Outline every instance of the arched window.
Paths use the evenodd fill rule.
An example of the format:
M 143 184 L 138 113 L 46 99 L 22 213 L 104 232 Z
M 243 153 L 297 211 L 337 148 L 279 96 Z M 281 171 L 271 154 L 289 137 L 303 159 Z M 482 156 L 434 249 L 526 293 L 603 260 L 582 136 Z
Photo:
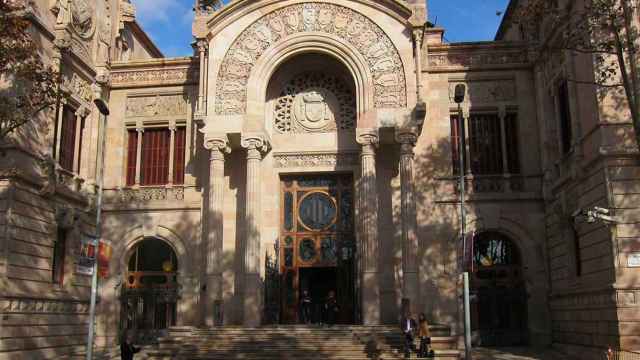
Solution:
M 520 260 L 519 255 L 511 240 L 502 234 L 494 232 L 482 232 L 476 236 L 476 240 L 474 246 L 474 264 L 478 267 L 488 267 L 496 265 L 520 265 Z

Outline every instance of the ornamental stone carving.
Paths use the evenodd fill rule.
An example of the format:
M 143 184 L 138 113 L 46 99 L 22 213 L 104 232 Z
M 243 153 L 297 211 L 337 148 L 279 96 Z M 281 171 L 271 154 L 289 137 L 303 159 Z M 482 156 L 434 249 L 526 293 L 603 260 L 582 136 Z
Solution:
M 65 89 L 74 95 L 83 100 L 90 103 L 93 99 L 93 90 L 91 84 L 87 81 L 81 78 L 77 73 L 73 73 L 70 77 L 66 76 L 63 81 L 63 85 Z
M 293 153 L 284 153 L 274 154 L 274 163 L 276 168 L 314 167 L 329 166 L 356 166 L 359 162 L 359 154 L 354 152 L 355 153 L 309 153 L 305 154 Z
M 488 53 L 464 53 L 460 54 L 450 53 L 431 53 L 428 57 L 428 65 L 431 67 L 463 67 L 486 66 L 516 64 L 523 64 L 528 62 L 528 57 L 526 51 L 513 51 L 505 52 L 496 50 Z
M 90 4 L 90 2 L 86 0 L 73 0 L 71 3 L 71 24 L 74 32 L 84 39 L 89 39 L 94 33 L 95 29 L 94 10 Z
M 321 32 L 335 35 L 357 49 L 364 59 L 373 78 L 374 92 L 374 107 L 379 108 L 396 108 L 406 106 L 406 86 L 404 70 L 398 51 L 385 33 L 373 21 L 351 9 L 333 4 L 321 3 L 303 3 L 289 6 L 275 11 L 264 16 L 252 24 L 239 35 L 228 50 L 222 62 L 217 76 L 215 113 L 219 115 L 244 114 L 246 110 L 247 95 L 246 90 L 248 79 L 257 60 L 270 48 L 288 36 L 308 32 Z
M 197 67 L 194 69 L 185 68 L 162 69 L 126 71 L 115 71 L 111 73 L 111 79 L 113 87 L 136 84 L 153 85 L 180 85 L 194 83 L 197 81 Z
M 126 117 L 145 117 L 162 116 L 187 115 L 187 103 L 182 94 L 177 95 L 162 95 L 138 97 L 131 97 L 127 98 L 126 109 Z
M 353 129 L 355 125 L 355 98 L 353 94 L 353 90 L 346 86 L 339 77 L 320 73 L 307 72 L 297 75 L 284 85 L 275 103 L 274 125 L 276 131 L 280 133 L 329 132 L 338 129 L 344 130 Z
M 467 92 L 465 98 L 472 102 L 481 102 L 486 103 L 506 101 L 513 101 L 517 99 L 517 94 L 515 82 L 512 80 L 485 80 L 481 81 L 470 81 L 465 83 Z M 453 103 L 455 87 L 458 83 L 453 82 L 449 84 L 449 97 L 451 102 Z

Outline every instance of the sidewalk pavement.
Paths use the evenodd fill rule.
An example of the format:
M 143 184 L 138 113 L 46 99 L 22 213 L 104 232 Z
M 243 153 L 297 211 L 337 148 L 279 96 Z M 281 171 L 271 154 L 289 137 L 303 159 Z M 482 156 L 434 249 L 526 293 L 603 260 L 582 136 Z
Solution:
M 566 360 L 566 357 L 559 353 L 550 349 L 546 348 L 518 347 L 512 348 L 473 348 L 473 360 Z

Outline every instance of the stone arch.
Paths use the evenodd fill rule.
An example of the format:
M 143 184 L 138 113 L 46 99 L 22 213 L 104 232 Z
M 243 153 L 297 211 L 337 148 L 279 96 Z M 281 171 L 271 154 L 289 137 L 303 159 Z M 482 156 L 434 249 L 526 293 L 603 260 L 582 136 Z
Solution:
M 135 246 L 146 238 L 150 237 L 154 237 L 164 241 L 171 247 L 176 255 L 180 267 L 179 270 L 178 281 L 182 281 L 191 269 L 184 265 L 188 263 L 189 256 L 181 238 L 170 229 L 159 225 L 150 229 L 146 229 L 142 226 L 136 226 L 123 235 L 125 242 L 121 258 L 118 264 L 118 273 L 122 273 L 126 270 L 128 260 Z
M 375 108 L 397 108 L 406 107 L 407 99 L 404 66 L 398 51 L 393 43 L 380 27 L 368 18 L 352 9 L 339 5 L 327 3 L 301 3 L 283 7 L 261 17 L 241 32 L 227 51 L 217 73 L 215 115 L 241 115 L 247 112 L 249 100 L 257 98 L 254 93 L 250 99 L 247 87 L 251 77 L 256 77 L 258 73 L 264 75 L 264 71 L 273 72 L 275 67 L 266 66 L 258 67 L 259 64 L 273 62 L 273 55 L 283 55 L 295 51 L 322 51 L 343 61 L 347 59 L 351 60 L 351 68 L 358 62 L 357 81 L 363 90 L 365 85 L 372 88 L 371 105 Z M 306 40 L 307 49 L 301 50 L 305 46 L 299 40 Z M 364 103 L 360 113 L 369 109 Z M 266 53 L 271 60 L 264 61 Z M 267 86 L 263 86 L 260 91 L 264 92 Z

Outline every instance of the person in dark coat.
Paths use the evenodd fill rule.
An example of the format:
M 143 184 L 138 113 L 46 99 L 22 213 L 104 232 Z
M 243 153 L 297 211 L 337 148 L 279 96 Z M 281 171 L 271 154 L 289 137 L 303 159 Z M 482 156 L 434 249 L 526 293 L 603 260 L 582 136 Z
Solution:
M 413 348 L 414 340 L 414 334 L 416 330 L 417 326 L 416 321 L 412 318 L 411 314 L 408 310 L 405 315 L 401 320 L 400 327 L 405 339 L 404 348 L 405 357 L 409 358 Z
M 339 311 L 339 307 L 335 295 L 335 293 L 332 289 L 328 294 L 327 298 L 325 302 L 324 310 L 325 314 L 325 320 L 328 326 L 335 324 L 336 317 Z
M 123 337 L 120 345 L 121 353 L 121 360 L 134 360 L 134 354 L 139 352 L 140 348 L 133 346 L 133 335 L 130 333 L 126 333 Z
M 306 324 L 310 324 L 311 322 L 312 305 L 312 301 L 307 290 L 304 290 L 300 301 L 301 307 L 301 318 L 303 323 Z

